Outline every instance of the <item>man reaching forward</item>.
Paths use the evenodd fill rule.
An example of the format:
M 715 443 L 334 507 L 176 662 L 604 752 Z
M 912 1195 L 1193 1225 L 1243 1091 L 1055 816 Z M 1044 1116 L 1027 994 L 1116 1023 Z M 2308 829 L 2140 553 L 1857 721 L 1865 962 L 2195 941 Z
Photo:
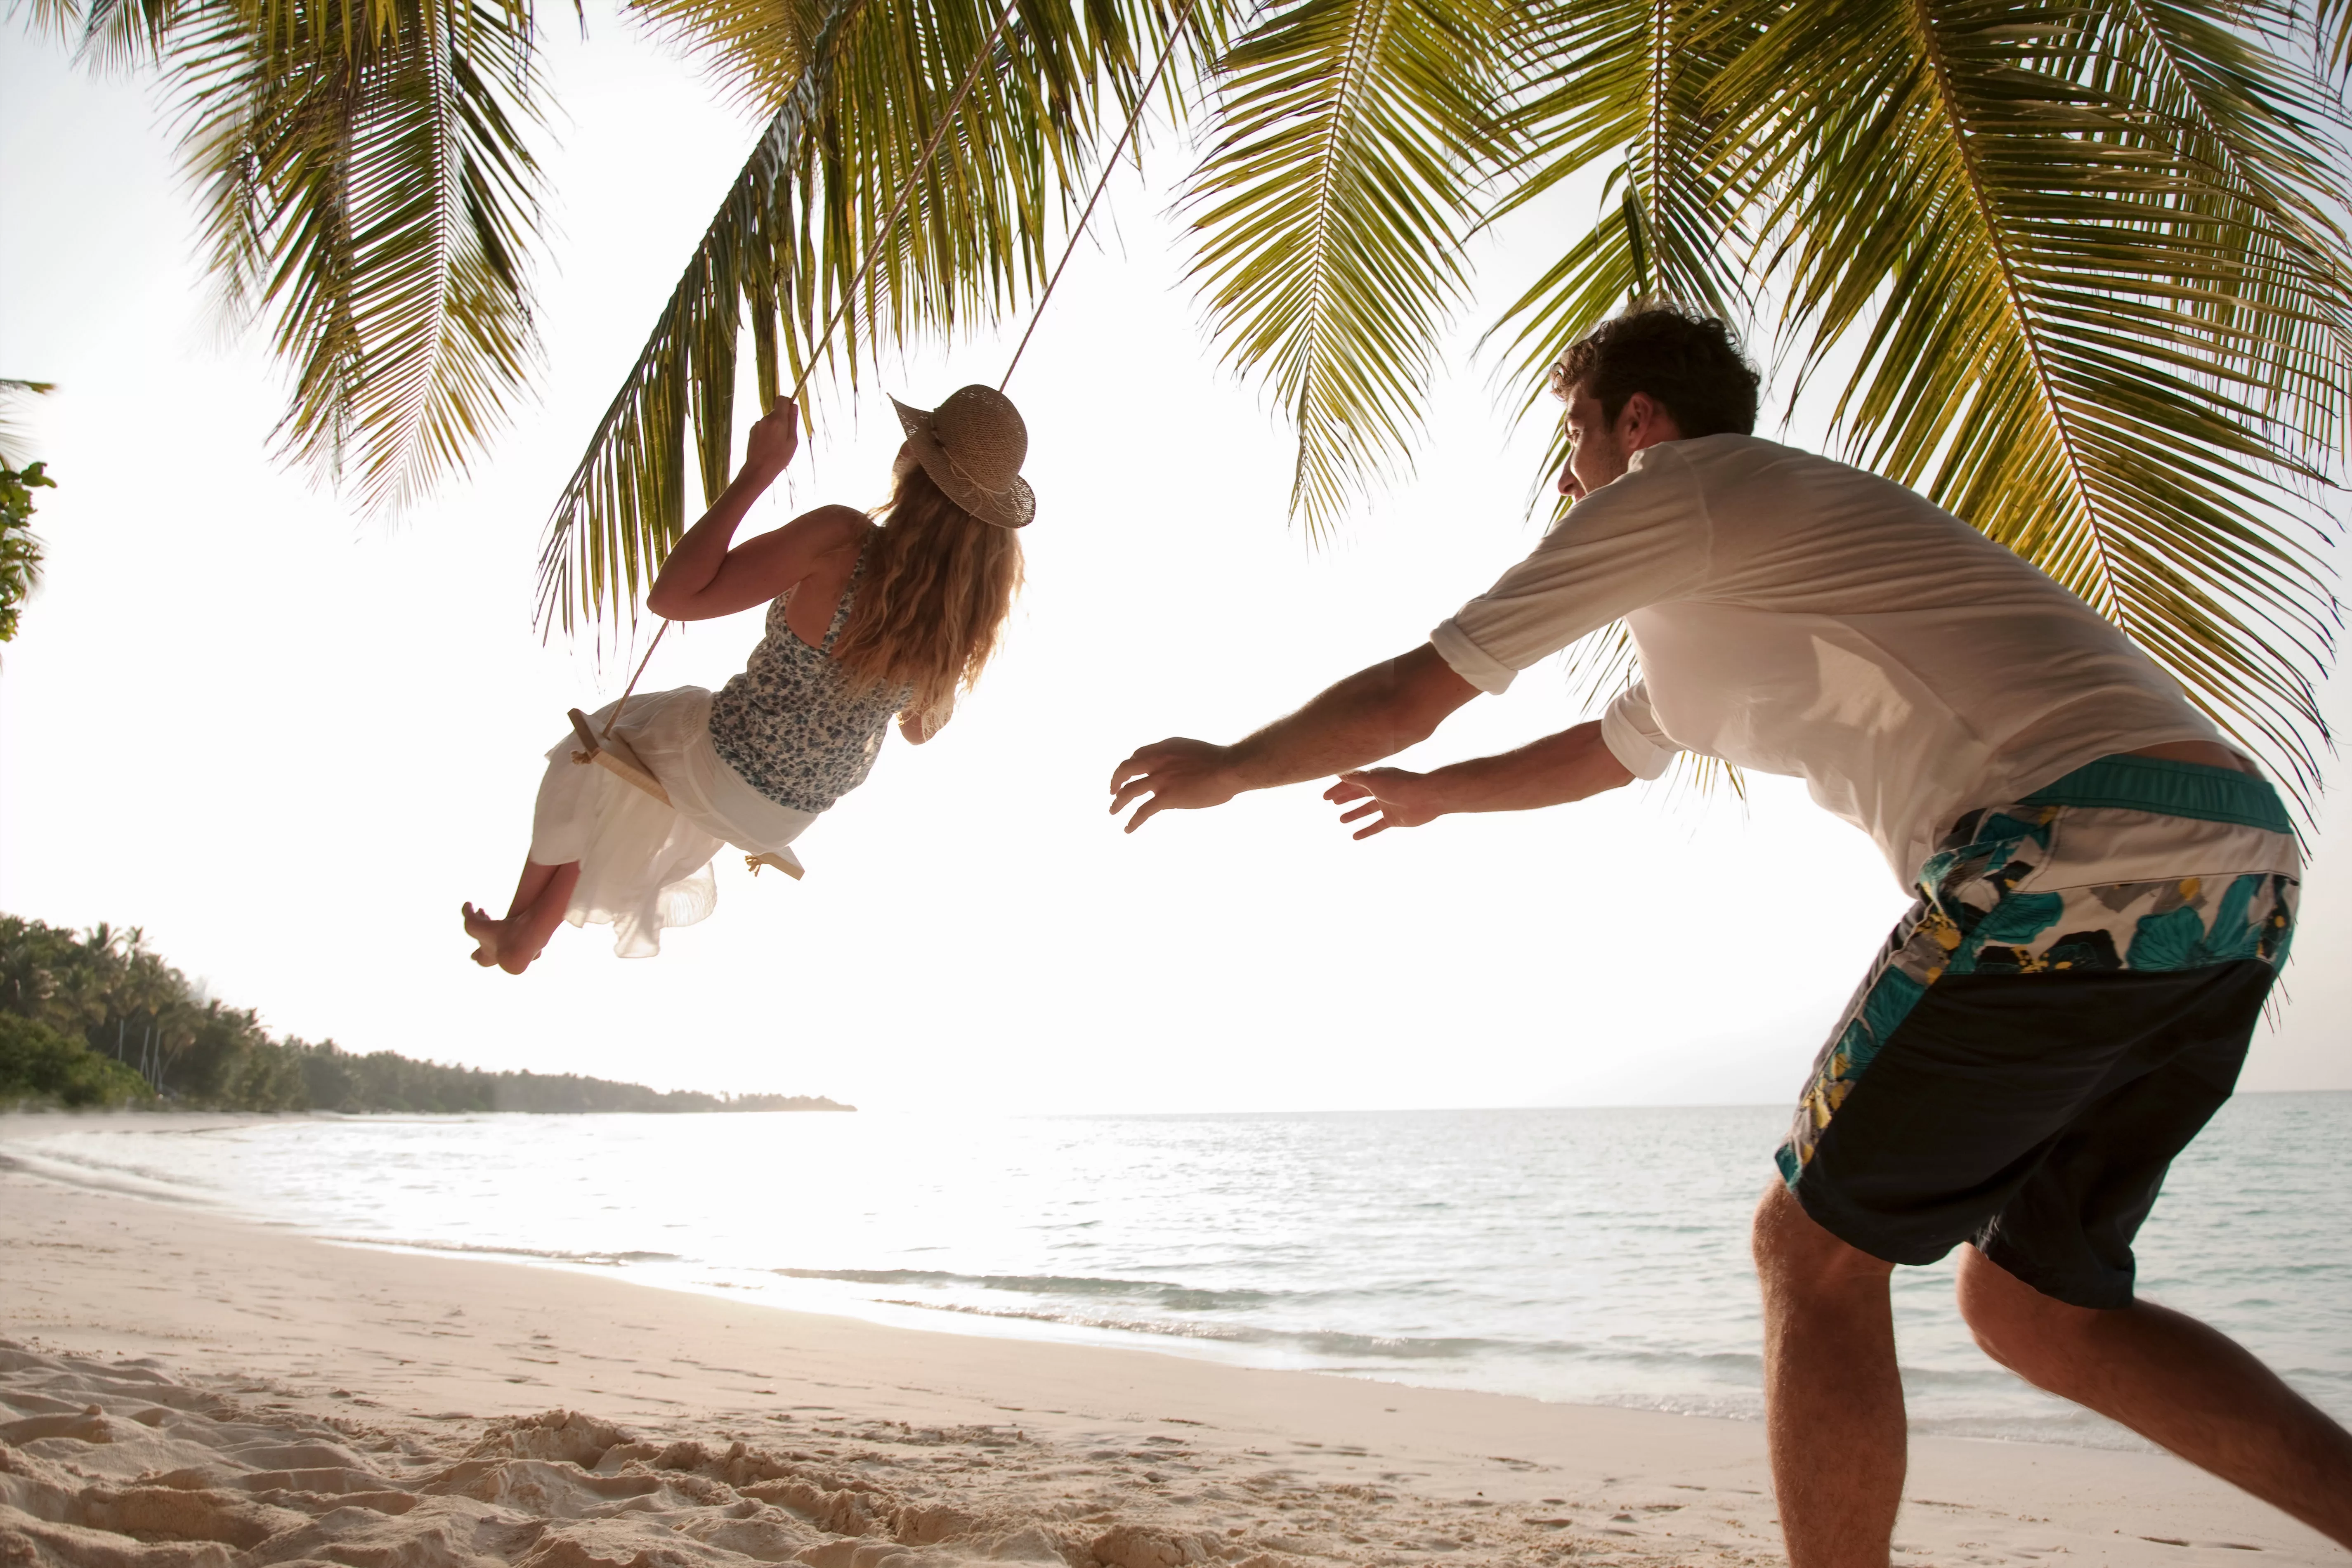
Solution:
M 1229 747 L 1176 738 L 1138 750 L 1113 774 L 1114 813 L 1139 800 L 1129 832 L 1163 809 L 1215 806 L 1241 792 L 1340 774 L 1328 796 L 1372 819 L 1358 837 L 1456 813 L 1553 806 L 1660 773 L 1677 750 L 1804 779 L 1816 802 L 1870 834 L 1918 901 L 1895 931 L 1816 1061 L 1753 1228 L 1764 1305 L 1766 1404 L 1775 1484 L 1793 1568 L 1884 1568 L 1905 1474 L 1906 1426 L 1888 1300 L 1891 1266 L 1928 1264 L 1963 1245 L 1958 1306 L 1982 1349 L 2021 1378 L 2095 1409 L 2352 1546 L 2352 1437 L 2219 1331 L 2134 1296 L 2132 1243 L 2171 1161 L 2228 1096 L 2292 932 L 2300 867 L 2290 823 L 2273 789 L 2124 635 L 2052 579 L 1901 485 L 1753 437 L 1758 381 L 1723 323 L 1654 309 L 1610 321 L 1572 349 L 1553 373 L 1573 451 L 1559 485 L 1575 504 L 1527 558 L 1409 652 L 1342 680 L 1298 710 Z M 1643 673 L 1601 717 L 1511 752 L 1420 773 L 1365 765 L 1419 742 L 1471 698 L 1620 616 L 1630 626 Z

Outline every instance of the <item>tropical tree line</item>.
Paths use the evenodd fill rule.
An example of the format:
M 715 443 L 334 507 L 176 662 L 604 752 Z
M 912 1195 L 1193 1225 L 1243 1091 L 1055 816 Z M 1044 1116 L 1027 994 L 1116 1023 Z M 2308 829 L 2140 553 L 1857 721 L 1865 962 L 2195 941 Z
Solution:
M 2130 632 L 2229 730 L 2308 784 L 2326 734 L 2313 698 L 2339 621 L 2330 565 L 2352 394 L 2351 0 L 625 0 L 630 22 L 688 54 L 766 122 L 667 300 L 643 301 L 650 330 L 552 509 L 542 564 L 542 612 L 551 626 L 620 625 L 688 514 L 688 470 L 708 497 L 726 478 L 740 385 L 764 402 L 813 370 L 816 401 L 853 390 L 887 351 L 1009 319 L 1036 298 L 1108 154 L 1139 116 L 1174 126 L 1192 277 L 1222 358 L 1281 406 L 1297 433 L 1291 510 L 1318 531 L 1412 458 L 1446 333 L 1481 311 L 1497 370 L 1537 406 L 1543 366 L 1597 320 L 1639 297 L 1668 297 L 1727 316 L 1808 395 L 1827 398 L 1844 453 L 1922 490 L 2045 568 Z M 90 60 L 153 67 L 174 107 L 211 267 L 227 304 L 263 323 L 289 374 L 283 449 L 391 508 L 480 455 L 539 363 L 530 269 L 545 246 L 539 137 L 552 110 L 529 0 L 19 0 Z M 1540 281 L 1513 300 L 1480 300 L 1472 241 L 1535 250 Z M 1590 172 L 1603 195 L 1581 218 L 1557 217 L 1563 184 Z M 1622 672 L 1604 637 L 1588 668 Z
M 392 1052 L 350 1053 L 332 1043 L 269 1037 L 253 1010 L 235 1008 L 206 995 L 146 945 L 140 930 L 97 926 L 81 932 L 0 914 L 0 1104 L 32 1100 L 74 1108 L 128 1106 L 280 1111 L 455 1113 L 495 1111 L 562 1112 L 853 1110 L 823 1097 L 668 1091 L 579 1075 L 495 1072 L 412 1058 Z

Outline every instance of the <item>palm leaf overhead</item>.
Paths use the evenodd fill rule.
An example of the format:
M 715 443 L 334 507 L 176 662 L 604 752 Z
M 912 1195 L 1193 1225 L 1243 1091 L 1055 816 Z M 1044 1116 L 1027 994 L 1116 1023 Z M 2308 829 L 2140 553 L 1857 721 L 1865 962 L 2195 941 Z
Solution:
M 572 630 L 578 615 L 593 617 L 605 606 L 634 608 L 642 585 L 683 523 L 686 428 L 691 404 L 705 431 L 730 431 L 738 343 L 746 304 L 751 307 L 762 395 L 772 396 L 778 382 L 776 324 L 799 324 L 805 312 L 779 312 L 792 289 L 797 237 L 793 177 L 824 98 L 843 32 L 866 0 L 838 0 L 823 24 L 797 46 L 803 63 L 800 87 L 778 107 L 661 314 L 644 350 L 606 413 L 556 508 L 540 567 L 541 619 Z M 709 441 L 704 440 L 704 487 L 715 494 Z
M 164 58 L 173 25 L 182 13 L 181 0 L 24 0 L 34 28 L 73 41 L 79 58 L 104 68 L 121 68 L 151 64 Z
M 1753 244 L 1748 215 L 1759 193 L 1727 175 L 1718 161 L 1721 123 L 1707 98 L 1725 68 L 1769 23 L 1769 7 L 1696 5 L 1690 0 L 1546 0 L 1532 10 L 1510 117 L 1514 181 L 1484 220 L 1491 226 L 1509 217 L 1594 163 L 1610 166 L 1600 216 L 1501 316 L 1487 340 L 1504 339 L 1505 374 L 1518 388 L 1523 416 L 1546 397 L 1549 368 L 1577 338 L 1631 300 L 1684 300 L 1736 321 L 1745 317 L 1749 291 L 1738 247 Z M 1620 621 L 1598 629 L 1568 651 L 1564 665 L 1571 701 L 1597 708 L 1639 676 L 1629 630 Z M 1568 458 L 1564 431 L 1555 419 L 1542 469 L 1533 477 L 1529 505 L 1566 509 L 1549 484 Z M 1740 775 L 1727 767 L 1721 773 L 1738 792 Z
M 2319 0 L 2311 17 L 2313 34 L 2326 68 L 2339 75 L 2352 72 L 2352 0 Z
M 352 478 L 368 507 L 404 504 L 478 447 L 527 381 L 537 358 L 525 254 L 537 221 L 539 174 L 523 138 L 537 96 L 527 13 L 481 0 L 373 0 L 362 8 L 320 0 L 238 0 L 207 5 L 175 24 L 171 54 L 184 125 L 183 159 L 202 187 L 205 243 L 231 315 L 272 314 L 272 345 L 293 370 L 294 394 L 278 435 L 285 451 L 338 480 Z
M 1060 0 L 838 1 L 803 43 L 789 46 L 803 65 L 679 282 L 554 511 L 541 561 L 541 619 L 565 627 L 626 609 L 686 521 L 684 450 L 690 422 L 706 499 L 723 488 L 730 468 L 736 354 L 745 325 L 751 330 L 763 401 L 824 363 L 855 384 L 885 350 L 1007 311 L 1041 282 L 1050 221 L 1086 170 L 1108 106 L 1133 104 L 1144 46 L 1171 41 L 1166 9 Z M 786 29 L 772 15 L 695 0 L 648 10 L 654 26 L 702 53 L 740 94 L 763 101 L 776 84 L 768 56 Z M 1196 14 L 1191 32 L 1204 48 L 1218 24 Z
M 2352 0 L 1209 0 L 1192 16 L 1178 101 L 1213 90 L 1215 110 L 1186 199 L 1205 305 L 1226 362 L 1268 387 L 1299 430 L 1292 503 L 1318 530 L 1372 477 L 1410 461 L 1442 331 L 1474 284 L 1465 241 L 1486 221 L 1503 242 L 1528 243 L 1546 194 L 1582 169 L 1611 175 L 1594 222 L 1558 236 L 1492 337 L 1532 395 L 1536 369 L 1620 301 L 1654 291 L 1748 321 L 1832 389 L 1849 454 L 1922 488 L 2066 581 L 2128 629 L 2242 739 L 2306 776 L 2320 730 L 2308 683 L 2333 648 L 2324 487 L 2344 479 L 2352 346 L 2352 144 L 2343 95 L 2352 67 Z M 690 261 L 552 521 L 542 608 L 569 626 L 625 605 L 684 517 L 688 439 L 708 489 L 725 477 L 740 335 L 749 326 L 763 395 L 814 361 L 853 384 L 885 350 L 1007 313 L 1038 288 L 1047 232 L 1087 184 L 1172 22 L 1171 0 L 1018 0 L 1000 36 L 998 0 L 636 0 L 629 11 L 774 118 Z M 268 315 L 295 384 L 286 446 L 393 504 L 479 447 L 532 362 L 525 265 L 538 184 L 521 139 L 536 101 L 525 0 L 23 0 L 40 26 L 77 29 L 91 59 L 163 59 L 179 92 L 215 266 L 230 298 Z M 902 191 L 908 216 L 877 241 Z
M 1488 0 L 1298 0 L 1271 8 L 1220 63 L 1219 103 L 1209 146 L 1187 192 L 1199 247 L 1192 265 L 1227 362 L 1264 376 L 1297 430 L 1291 506 L 1317 531 L 1337 521 L 1350 490 L 1412 447 L 1438 343 L 1470 277 L 1462 250 L 1480 176 L 1496 160 L 1498 71 L 1511 13 Z
M 527 257 L 539 216 L 539 174 L 524 139 L 541 111 L 526 0 L 38 0 L 38 23 L 78 35 L 82 58 L 107 64 L 161 63 L 180 123 L 182 169 L 199 189 L 204 249 L 231 322 L 268 317 L 273 346 L 293 385 L 278 436 L 282 453 L 338 482 L 350 478 L 370 510 L 403 505 L 479 449 L 527 383 L 536 362 Z
M 1723 123 L 1708 100 L 1724 69 L 1763 33 L 1778 5 L 1738 3 L 1703 5 L 1693 0 L 1544 0 L 1530 15 L 1531 41 L 1512 112 L 1516 183 L 1486 220 L 1503 220 L 1593 163 L 1613 159 L 1600 218 L 1500 317 L 1511 368 L 1529 406 L 1544 393 L 1547 370 L 1576 338 L 1631 299 L 1654 296 L 1682 300 L 1738 322 L 1747 312 L 1750 282 L 1740 265 L 1743 251 L 1753 247 L 1751 213 L 1761 193 L 1721 163 Z

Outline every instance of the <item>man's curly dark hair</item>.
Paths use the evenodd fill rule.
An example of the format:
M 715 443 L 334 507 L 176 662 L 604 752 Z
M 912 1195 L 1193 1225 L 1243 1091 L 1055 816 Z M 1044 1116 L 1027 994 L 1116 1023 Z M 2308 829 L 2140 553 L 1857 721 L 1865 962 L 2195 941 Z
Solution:
M 1551 391 L 1565 401 L 1580 385 L 1599 403 L 1606 419 L 1614 422 L 1633 393 L 1646 393 L 1670 414 L 1686 438 L 1726 433 L 1752 435 L 1758 415 L 1760 375 L 1745 357 L 1730 327 L 1720 319 L 1701 316 L 1672 304 L 1640 306 L 1600 324 L 1570 349 L 1551 372 Z

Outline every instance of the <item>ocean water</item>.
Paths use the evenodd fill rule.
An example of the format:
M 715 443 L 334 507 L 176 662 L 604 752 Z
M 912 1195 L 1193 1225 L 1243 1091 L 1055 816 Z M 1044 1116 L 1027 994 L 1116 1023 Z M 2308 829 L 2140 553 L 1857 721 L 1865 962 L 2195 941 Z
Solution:
M 0 1152 L 37 1173 L 186 1199 L 349 1243 L 484 1255 L 936 1330 L 1123 1343 L 1218 1359 L 1535 1396 L 1751 1418 L 1760 1412 L 1758 1311 L 1745 1231 L 1787 1111 L 1748 1107 L 998 1119 L 824 1114 L 434 1118 L 19 1117 L 0 1123 Z M 2139 1247 L 2143 1293 L 2205 1318 L 2242 1340 L 2325 1408 L 2352 1420 L 2352 1093 L 2242 1097 L 2180 1159 Z M 2132 1447 L 2131 1435 L 2017 1383 L 1974 1350 L 1952 1310 L 1951 1264 L 1896 1273 L 1897 1339 L 1913 1421 L 1923 1431 Z

